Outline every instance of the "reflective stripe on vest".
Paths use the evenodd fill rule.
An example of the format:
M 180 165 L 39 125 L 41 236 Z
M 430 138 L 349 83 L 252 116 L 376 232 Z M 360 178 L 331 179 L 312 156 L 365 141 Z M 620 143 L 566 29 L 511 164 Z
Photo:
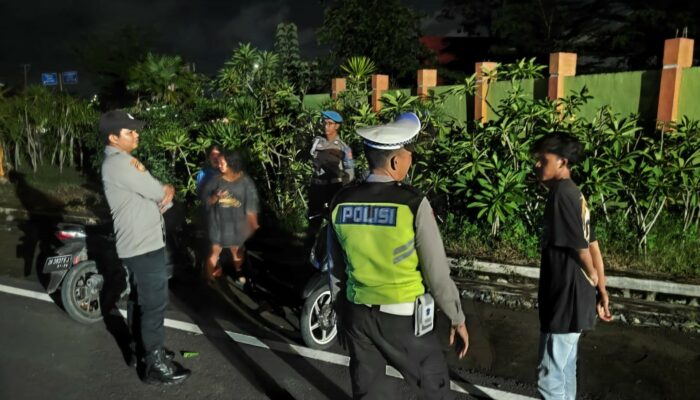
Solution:
M 424 293 L 424 287 L 421 274 L 418 268 L 419 262 L 415 247 L 414 215 L 408 205 L 391 203 L 341 202 L 334 209 L 332 215 L 333 226 L 341 246 L 345 251 L 348 277 L 347 288 L 347 299 L 356 304 L 366 304 L 379 305 L 411 302 Z

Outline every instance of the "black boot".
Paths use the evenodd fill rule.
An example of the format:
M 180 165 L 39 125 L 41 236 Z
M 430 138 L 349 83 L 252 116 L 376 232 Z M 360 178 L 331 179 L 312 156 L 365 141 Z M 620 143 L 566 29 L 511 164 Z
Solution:
M 157 384 L 177 384 L 182 382 L 190 376 L 191 371 L 183 367 L 176 362 L 170 361 L 167 360 L 163 349 L 158 349 L 146 355 L 146 365 L 144 375 L 144 380 L 146 383 Z
M 128 360 L 128 365 L 135 369 L 138 365 L 138 361 L 142 358 L 137 355 L 135 344 L 134 346 L 133 342 L 129 347 Z M 164 356 L 167 361 L 172 361 L 175 357 L 175 353 L 167 348 L 163 347 Z

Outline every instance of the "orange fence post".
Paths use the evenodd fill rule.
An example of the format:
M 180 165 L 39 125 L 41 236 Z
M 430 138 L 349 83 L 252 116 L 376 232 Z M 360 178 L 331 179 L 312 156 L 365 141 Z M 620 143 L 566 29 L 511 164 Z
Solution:
M 437 69 L 420 69 L 417 73 L 417 93 L 418 97 L 424 100 L 429 96 L 429 90 L 437 85 Z
M 694 40 L 685 38 L 666 39 L 664 47 L 663 68 L 661 76 L 657 115 L 657 124 L 665 126 L 669 123 L 676 120 L 678 108 L 678 101 L 680 96 L 682 73 L 683 68 L 692 67 Z
M 568 76 L 576 76 L 577 53 L 572 53 L 558 52 L 550 54 L 548 89 L 548 98 L 553 101 L 565 97 L 565 90 L 564 79 Z
M 374 112 L 378 112 L 382 106 L 380 99 L 382 95 L 389 87 L 389 75 L 373 74 L 371 79 L 372 85 L 372 109 Z
M 346 79 L 344 78 L 333 78 L 331 82 L 331 96 L 333 100 L 337 99 L 340 93 L 346 90 Z
M 495 70 L 497 63 L 493 62 L 480 62 L 475 64 L 476 74 L 476 90 L 474 100 L 474 105 L 475 109 L 474 116 L 476 120 L 482 122 L 486 121 L 488 114 L 486 99 L 488 92 L 489 83 L 488 72 Z

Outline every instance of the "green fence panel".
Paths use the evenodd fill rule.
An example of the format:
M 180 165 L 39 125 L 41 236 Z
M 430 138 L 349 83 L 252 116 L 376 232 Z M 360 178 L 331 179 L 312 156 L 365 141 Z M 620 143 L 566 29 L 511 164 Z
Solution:
M 382 92 L 382 97 L 386 94 L 388 94 L 392 96 L 396 96 L 399 92 L 400 93 L 404 95 L 411 96 L 412 92 L 410 88 L 405 89 L 397 88 L 391 88 Z
M 468 106 L 471 102 L 471 110 L 473 110 L 473 96 L 461 97 L 457 95 L 450 95 L 445 98 L 444 105 L 444 110 L 448 116 L 462 122 L 467 122 L 468 115 L 473 115 L 473 111 L 468 113 Z M 437 86 L 431 89 L 437 96 L 459 86 L 455 85 L 456 86 Z
M 492 120 L 495 116 L 495 112 L 491 107 L 497 110 L 501 101 L 506 100 L 515 89 L 511 80 L 490 82 L 487 98 L 488 104 L 487 119 Z M 529 100 L 545 99 L 547 95 L 547 79 L 525 79 L 516 82 L 520 86 L 521 96 Z
M 682 75 L 681 85 L 678 108 L 677 120 L 681 120 L 683 116 L 687 116 L 689 119 L 696 120 L 700 119 L 700 67 L 696 67 L 692 68 L 687 68 L 683 70 Z
M 570 95 L 572 91 L 579 92 L 585 86 L 593 98 L 580 108 L 579 117 L 590 119 L 594 117 L 600 108 L 607 105 L 616 113 L 626 116 L 638 113 L 643 120 L 652 121 L 656 119 L 660 79 L 660 71 L 650 70 L 565 77 L 565 95 Z M 681 86 L 678 117 L 687 116 L 692 119 L 700 119 L 700 67 L 684 69 Z M 446 97 L 444 105 L 447 115 L 460 121 L 473 120 L 474 96 L 461 97 L 455 95 Z M 527 79 L 518 82 L 522 90 L 522 95 L 529 99 L 544 99 L 547 95 L 547 79 Z M 513 90 L 512 81 L 491 82 L 487 96 L 488 104 L 497 110 L 500 102 L 508 97 Z M 307 94 L 302 102 L 307 109 L 320 109 L 330 98 L 330 94 Z M 437 94 L 442 94 L 455 86 L 438 86 L 432 89 Z M 389 93 L 398 91 L 408 95 L 412 95 L 412 89 L 389 89 Z M 490 119 L 495 117 L 495 110 L 489 109 L 488 113 Z
M 585 85 L 588 89 L 590 95 L 594 97 L 580 109 L 579 116 L 585 118 L 593 118 L 598 110 L 605 105 L 609 105 L 615 113 L 618 113 L 625 117 L 631 114 L 639 114 L 643 120 L 652 121 L 656 118 L 660 80 L 660 71 L 654 70 L 650 71 L 639 71 L 616 73 L 586 75 L 566 77 L 564 82 L 565 88 L 565 95 L 569 95 L 572 91 L 579 92 Z
M 326 102 L 330 100 L 331 96 L 328 94 L 308 94 L 304 96 L 303 105 L 306 109 L 313 110 L 320 110 Z

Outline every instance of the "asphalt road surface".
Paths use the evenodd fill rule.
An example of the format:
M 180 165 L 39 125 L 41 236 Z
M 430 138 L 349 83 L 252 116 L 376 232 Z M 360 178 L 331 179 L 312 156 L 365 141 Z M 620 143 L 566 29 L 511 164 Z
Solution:
M 123 319 L 117 314 L 93 325 L 82 325 L 72 320 L 46 295 L 36 271 L 36 247 L 43 228 L 7 220 L 0 225 L 0 399 L 159 399 L 261 399 L 343 399 L 350 398 L 350 383 L 345 352 L 337 346 L 323 352 L 304 348 L 298 331 L 297 308 L 259 295 L 252 298 L 226 280 L 212 287 L 201 284 L 193 277 L 179 276 L 172 280 L 166 334 L 166 344 L 178 353 L 177 360 L 194 371 L 192 377 L 182 385 L 165 387 L 147 385 L 140 382 L 136 371 L 126 365 L 120 349 L 125 333 Z M 698 336 L 668 330 L 634 327 L 614 323 L 602 325 L 581 340 L 579 367 L 579 392 L 582 398 L 609 398 L 684 399 L 699 398 L 700 340 Z M 466 360 L 458 361 L 447 345 L 447 321 L 438 320 L 437 334 L 444 343 L 456 396 L 463 398 L 519 399 L 537 396 L 534 385 L 538 331 L 536 312 L 511 310 L 464 300 L 471 340 L 470 350 Z M 415 398 L 396 377 L 403 399 Z M 197 357 L 182 359 L 182 351 L 197 351 Z

